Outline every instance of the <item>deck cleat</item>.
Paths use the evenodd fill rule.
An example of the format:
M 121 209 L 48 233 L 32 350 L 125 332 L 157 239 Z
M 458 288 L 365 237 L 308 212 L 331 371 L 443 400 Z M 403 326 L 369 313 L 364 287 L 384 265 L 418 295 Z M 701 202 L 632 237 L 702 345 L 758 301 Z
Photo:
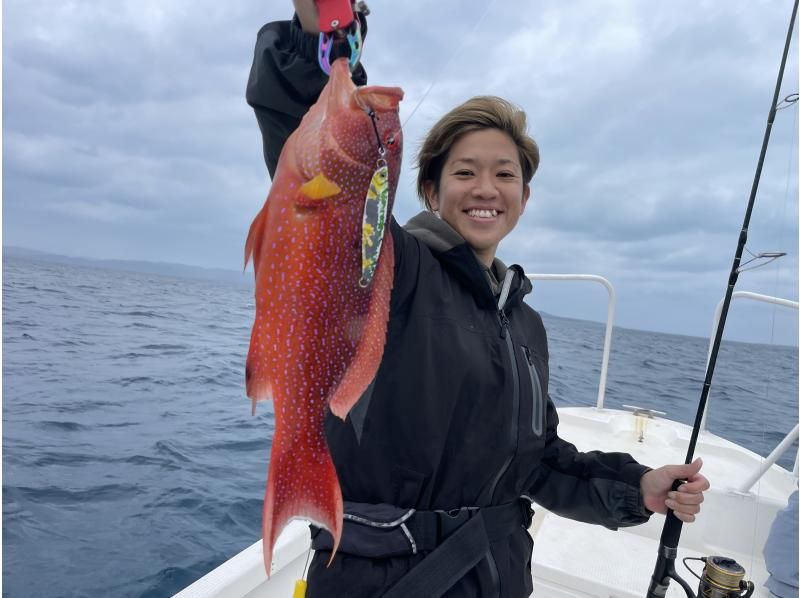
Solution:
M 645 433 L 647 426 L 647 419 L 656 419 L 656 416 L 666 416 L 665 412 L 655 410 L 632 405 L 627 405 L 623 404 L 623 408 L 631 411 L 635 419 L 636 433 L 638 437 L 638 442 L 643 443 L 645 439 Z

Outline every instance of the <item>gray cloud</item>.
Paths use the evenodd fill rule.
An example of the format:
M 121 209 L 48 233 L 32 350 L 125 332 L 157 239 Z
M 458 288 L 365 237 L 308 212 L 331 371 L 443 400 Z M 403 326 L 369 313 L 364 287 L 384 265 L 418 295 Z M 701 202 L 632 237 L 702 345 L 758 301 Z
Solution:
M 427 129 L 448 109 L 472 95 L 491 93 L 509 98 L 527 110 L 531 130 L 542 148 L 542 165 L 533 182 L 533 198 L 518 228 L 499 251 L 502 258 L 537 271 L 595 271 L 620 286 L 621 324 L 691 334 L 705 334 L 711 310 L 722 293 L 754 171 L 790 9 L 789 2 L 703 1 L 508 2 L 446 1 L 374 2 L 364 60 L 373 84 L 401 85 L 407 93 L 400 114 L 405 120 L 416 109 L 405 129 L 406 150 L 395 213 L 402 222 L 419 209 L 414 189 L 413 154 Z M 290 16 L 290 4 L 183 2 L 152 2 L 35 4 L 12 1 L 4 6 L 4 236 L 8 243 L 75 255 L 172 261 L 216 267 L 240 268 L 245 232 L 269 189 L 256 122 L 243 97 L 256 32 L 264 22 Z M 752 249 L 790 251 L 781 264 L 747 274 L 740 283 L 758 291 L 797 297 L 797 107 L 779 112 L 751 225 Z M 536 307 L 567 315 L 598 317 L 596 308 L 582 306 L 583 293 L 557 286 L 537 293 Z M 796 45 L 787 69 L 783 95 L 797 91 Z M 796 324 L 780 341 L 796 342 Z

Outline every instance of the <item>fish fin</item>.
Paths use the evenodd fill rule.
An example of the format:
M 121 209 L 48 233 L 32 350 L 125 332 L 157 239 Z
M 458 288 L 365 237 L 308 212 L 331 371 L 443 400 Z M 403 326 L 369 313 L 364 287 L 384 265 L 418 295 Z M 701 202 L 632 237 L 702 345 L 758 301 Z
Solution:
M 337 475 L 320 425 L 317 430 L 318 438 L 311 440 L 304 434 L 286 438 L 281 428 L 276 429 L 271 451 L 268 479 L 263 510 L 262 535 L 264 563 L 267 574 L 271 571 L 272 556 L 275 543 L 281 532 L 291 520 L 296 518 L 309 520 L 317 526 L 328 530 L 333 537 L 332 559 L 337 550 L 341 536 L 343 516 L 343 502 Z
M 267 377 L 265 372 L 256 366 L 255 347 L 259 345 L 257 336 L 258 330 L 254 328 L 252 336 L 250 340 L 250 349 L 247 353 L 247 361 L 244 367 L 244 382 L 247 395 L 253 402 L 253 415 L 256 415 L 256 404 L 260 401 L 272 401 L 272 383 Z
M 267 224 L 267 205 L 265 204 L 255 218 L 251 224 L 246 241 L 245 248 L 245 255 L 244 268 L 246 268 L 251 256 L 253 260 L 254 270 L 257 275 L 258 270 L 261 248 L 264 238 L 264 234 Z
M 260 398 L 249 397 L 251 400 L 251 416 L 255 416 L 256 412 L 257 403 L 263 401 L 268 401 L 272 400 L 272 395 L 271 388 L 267 387 L 267 389 L 264 393 L 260 395 Z
M 369 308 L 362 335 L 354 356 L 342 379 L 329 396 L 331 412 L 343 420 L 365 391 L 376 375 L 383 356 L 387 330 L 392 286 L 394 281 L 394 252 L 392 235 L 389 231 L 385 238 L 374 277 L 372 281 Z
M 320 173 L 300 187 L 298 200 L 303 203 L 315 203 L 320 200 L 329 198 L 341 193 L 341 188 L 334 182 L 329 179 L 324 175 Z M 308 202 L 308 200 L 313 200 L 312 202 Z

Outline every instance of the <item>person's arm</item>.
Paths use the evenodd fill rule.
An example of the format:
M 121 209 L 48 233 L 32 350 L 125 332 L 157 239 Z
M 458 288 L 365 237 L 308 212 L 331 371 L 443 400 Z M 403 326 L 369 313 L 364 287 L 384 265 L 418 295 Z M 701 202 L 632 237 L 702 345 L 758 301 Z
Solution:
M 290 21 L 280 21 L 267 24 L 258 33 L 252 65 L 246 89 L 246 101 L 254 109 L 263 140 L 264 158 L 271 177 L 273 177 L 281 151 L 286 140 L 299 124 L 303 116 L 316 101 L 329 77 L 320 68 L 317 57 L 318 47 L 318 36 L 314 34 L 316 18 L 316 9 L 312 0 L 294 0 L 299 13 Z M 366 73 L 360 63 L 352 75 L 357 86 L 366 84 Z M 332 53 L 334 57 L 340 52 L 347 52 L 346 42 L 336 42 Z M 362 35 L 366 36 L 366 22 L 362 14 L 358 16 L 362 19 Z M 304 32 L 305 27 L 313 28 L 311 33 Z
M 608 453 L 597 451 L 583 453 L 578 451 L 575 446 L 559 437 L 557 432 L 558 416 L 552 400 L 548 397 L 547 408 L 547 424 L 545 452 L 539 468 L 539 474 L 530 487 L 531 497 L 539 504 L 558 515 L 589 523 L 599 524 L 611 529 L 639 524 L 648 520 L 650 514 L 644 507 L 640 490 L 641 477 L 650 469 L 635 461 L 630 455 L 623 453 Z
M 551 511 L 566 517 L 615 529 L 645 522 L 653 512 L 664 514 L 668 508 L 672 509 L 677 518 L 686 523 L 693 523 L 704 499 L 703 492 L 710 487 L 708 480 L 699 473 L 703 461 L 697 459 L 691 464 L 667 465 L 654 469 L 639 464 L 631 455 L 624 453 L 593 451 L 582 454 L 571 444 L 560 438 L 557 433 L 558 417 L 552 401 L 548 397 L 546 447 L 539 475 L 531 487 L 534 500 Z M 675 492 L 671 490 L 674 480 L 686 480 Z
M 546 436 L 544 454 L 535 476 L 528 485 L 531 498 L 544 507 L 562 516 L 615 529 L 645 522 L 653 512 L 665 513 L 669 507 L 679 519 L 685 522 L 693 522 L 703 500 L 703 492 L 709 488 L 709 481 L 699 473 L 702 463 L 698 458 L 693 464 L 667 465 L 654 470 L 639 463 L 627 453 L 593 451 L 584 453 L 558 435 L 558 415 L 554 404 L 548 395 L 546 414 Z M 532 338 L 538 339 L 537 353 L 544 356 L 544 366 L 540 371 L 546 388 L 549 376 L 549 355 L 546 331 L 540 319 L 532 332 Z M 674 493 L 671 487 L 676 479 L 686 480 Z
M 316 6 L 315 0 L 293 0 L 295 11 L 304 32 L 315 35 L 319 33 L 318 20 L 319 22 L 319 12 Z

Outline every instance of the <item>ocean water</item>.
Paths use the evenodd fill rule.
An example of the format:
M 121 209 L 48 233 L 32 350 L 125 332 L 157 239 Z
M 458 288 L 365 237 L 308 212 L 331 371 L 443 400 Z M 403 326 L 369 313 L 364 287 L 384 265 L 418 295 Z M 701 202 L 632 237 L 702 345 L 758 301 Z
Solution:
M 253 418 L 243 391 L 243 372 L 253 308 L 252 292 L 240 286 L 203 280 L 143 274 L 6 257 L 3 266 L 3 597 L 159 597 L 172 595 L 259 538 L 261 509 L 273 423 L 270 405 L 261 405 Z M 710 429 L 765 456 L 798 420 L 798 348 L 725 342 L 720 356 L 712 394 Z M 707 340 L 617 328 L 614 334 L 606 406 L 630 404 L 666 411 L 669 417 L 691 424 L 701 389 Z M 551 346 L 551 394 L 558 405 L 593 405 L 596 397 L 601 358 L 603 325 L 545 315 Z M 780 462 L 791 469 L 795 451 Z

